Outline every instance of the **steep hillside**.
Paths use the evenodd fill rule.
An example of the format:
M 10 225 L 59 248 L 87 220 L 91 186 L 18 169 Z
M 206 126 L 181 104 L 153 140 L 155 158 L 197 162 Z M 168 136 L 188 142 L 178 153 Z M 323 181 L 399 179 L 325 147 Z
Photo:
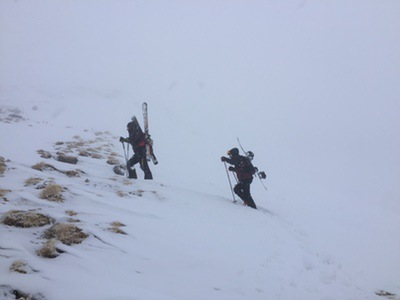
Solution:
M 0 130 L 15 138 L 2 150 L 6 153 L 1 183 L 1 235 L 0 294 L 3 299 L 14 299 L 13 292 L 36 299 L 268 299 L 379 299 L 374 294 L 378 287 L 365 286 L 364 281 L 326 249 L 319 249 L 313 239 L 278 212 L 279 208 L 259 202 L 260 210 L 255 210 L 231 203 L 228 190 L 225 197 L 182 188 L 159 181 L 130 180 L 114 172 L 124 160 L 115 136 L 108 132 L 72 128 L 61 138 L 53 139 L 68 128 L 34 120 L 29 117 L 29 108 L 2 106 Z M 19 160 L 14 152 L 20 145 L 24 156 Z M 25 136 L 42 137 L 26 142 Z

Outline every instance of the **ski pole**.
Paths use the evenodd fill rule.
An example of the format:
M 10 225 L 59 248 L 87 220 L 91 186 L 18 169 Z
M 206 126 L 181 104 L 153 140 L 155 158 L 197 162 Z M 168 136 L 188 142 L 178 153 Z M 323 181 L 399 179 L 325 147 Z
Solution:
M 126 151 L 125 144 L 126 143 L 122 142 L 123 149 L 126 163 L 126 169 L 125 173 L 126 177 L 130 176 L 128 174 L 128 161 L 129 149 L 129 145 L 128 143 L 127 149 Z
M 230 187 L 233 199 L 233 202 L 236 203 L 236 201 L 233 190 L 232 185 L 229 174 L 228 169 L 225 161 L 224 164 L 227 175 L 228 180 Z

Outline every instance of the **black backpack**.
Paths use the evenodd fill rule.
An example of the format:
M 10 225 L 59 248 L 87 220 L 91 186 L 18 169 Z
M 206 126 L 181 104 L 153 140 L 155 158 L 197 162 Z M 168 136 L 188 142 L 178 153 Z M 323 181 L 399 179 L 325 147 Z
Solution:
M 244 157 L 244 155 L 242 161 L 241 159 L 240 167 L 243 172 L 248 173 L 252 175 L 254 175 L 256 173 L 256 169 L 253 165 L 248 157 Z

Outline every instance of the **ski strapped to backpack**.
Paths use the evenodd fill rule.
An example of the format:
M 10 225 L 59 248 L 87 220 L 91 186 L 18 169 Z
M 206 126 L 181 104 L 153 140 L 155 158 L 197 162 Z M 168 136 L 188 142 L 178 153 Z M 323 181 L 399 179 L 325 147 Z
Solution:
M 155 165 L 159 163 L 154 153 L 153 148 L 153 141 L 150 136 L 149 131 L 148 112 L 148 106 L 146 102 L 145 101 L 142 105 L 142 109 L 144 126 L 144 131 L 146 138 L 146 156 L 148 161 L 152 161 Z
M 254 167 L 255 171 L 255 172 L 253 175 L 257 176 L 260 180 L 261 183 L 266 190 L 268 190 L 268 189 L 265 184 L 264 185 L 263 179 L 266 179 L 267 176 L 265 172 L 263 171 L 259 171 L 257 167 Z M 241 144 L 241 143 L 238 137 L 237 136 L 237 140 L 240 147 L 245 154 L 251 164 L 251 162 L 254 157 L 254 153 L 251 151 L 245 151 Z

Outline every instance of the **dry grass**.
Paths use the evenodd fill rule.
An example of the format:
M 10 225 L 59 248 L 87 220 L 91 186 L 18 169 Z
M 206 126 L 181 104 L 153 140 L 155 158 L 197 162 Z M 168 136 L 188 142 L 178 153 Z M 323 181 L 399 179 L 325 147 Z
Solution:
M 25 182 L 24 186 L 32 186 L 36 185 L 42 181 L 43 181 L 43 179 L 35 177 L 30 177 L 32 178 L 27 178 L 29 179 L 25 180 Z
M 78 214 L 77 212 L 70 210 L 65 211 L 66 214 L 70 216 L 74 216 Z
M 27 264 L 25 261 L 21 260 L 16 260 L 18 261 L 14 261 L 11 266 L 10 269 L 11 272 L 15 272 L 23 274 L 27 274 L 26 268 Z
M 97 153 L 93 153 L 91 156 L 92 158 L 97 159 L 103 159 L 103 156 L 102 155 Z
M 83 230 L 81 229 L 76 226 L 72 224 L 63 223 L 59 223 L 54 225 L 49 229 L 44 232 L 44 237 L 48 239 L 56 239 L 67 245 L 78 244 L 84 240 L 89 236 L 85 233 L 81 231 Z
M 5 225 L 23 228 L 38 227 L 44 226 L 52 223 L 53 221 L 51 218 L 42 214 L 30 211 L 24 211 L 12 210 L 7 212 L 4 217 L 2 221 Z
M 37 255 L 41 257 L 48 258 L 56 258 L 59 254 L 57 250 L 56 245 L 57 243 L 55 239 L 50 239 L 38 250 L 37 251 Z
M 122 234 L 126 235 L 127 233 L 121 229 L 121 227 L 125 227 L 126 225 L 120 222 L 116 221 L 111 223 L 111 227 L 108 229 L 111 231 L 118 234 Z
M 11 193 L 11 190 L 5 189 L 0 189 L 0 198 L 1 198 L 6 201 L 7 201 L 7 197 L 6 199 L 5 194 L 9 193 L 10 191 Z
M 113 157 L 110 156 L 107 161 L 107 164 L 113 165 L 117 165 L 119 164 L 119 160 L 117 158 Z
M 52 157 L 51 153 L 48 151 L 42 150 L 38 150 L 37 153 L 43 158 L 48 159 Z
M 41 162 L 36 164 L 31 168 L 39 171 L 58 171 L 58 169 L 51 165 L 44 162 Z
M 125 185 L 133 185 L 133 181 L 128 179 L 125 179 L 123 183 Z
M 126 193 L 122 191 L 118 191 L 116 192 L 117 196 L 122 197 L 122 198 L 127 196 L 127 193 Z
M 85 150 L 80 150 L 78 155 L 81 156 L 86 157 L 90 157 L 91 156 L 90 152 L 89 152 Z
M 0 155 L 0 175 L 4 174 L 6 167 L 5 161 L 4 157 L 1 157 Z
M 69 177 L 79 177 L 83 174 L 85 174 L 82 170 L 76 169 L 77 170 L 66 171 L 62 173 L 66 174 Z
M 63 190 L 61 186 L 57 184 L 49 184 L 42 190 L 40 194 L 40 198 L 43 199 L 56 202 L 62 202 L 64 199 L 62 195 L 62 192 Z

